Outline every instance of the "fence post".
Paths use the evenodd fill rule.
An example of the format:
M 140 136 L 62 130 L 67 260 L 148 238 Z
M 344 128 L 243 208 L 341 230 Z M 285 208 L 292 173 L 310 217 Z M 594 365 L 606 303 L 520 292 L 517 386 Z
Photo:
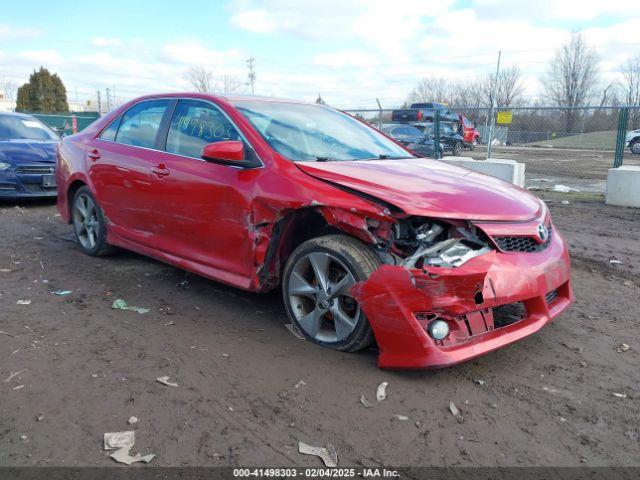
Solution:
M 625 140 L 627 128 L 629 108 L 625 107 L 621 107 L 619 111 L 618 125 L 617 130 L 616 145 L 614 161 L 614 168 L 617 168 L 621 166 L 623 162 L 624 151 L 625 145 Z
M 376 102 L 377 102 L 379 108 L 378 125 L 378 129 L 381 130 L 382 126 L 382 107 L 380 102 L 378 98 L 376 98 Z
M 439 143 L 440 136 L 440 114 L 437 108 L 434 111 L 434 119 L 433 117 L 434 125 L 433 133 L 434 139 L 434 159 L 440 159 L 441 157 L 439 148 L 440 142 Z

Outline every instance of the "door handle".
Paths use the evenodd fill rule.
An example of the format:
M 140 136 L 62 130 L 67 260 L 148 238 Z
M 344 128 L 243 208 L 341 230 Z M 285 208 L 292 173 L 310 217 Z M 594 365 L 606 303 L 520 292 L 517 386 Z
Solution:
M 97 149 L 93 149 L 87 154 L 88 158 L 89 158 L 95 161 L 96 160 L 100 159 L 100 153 Z
M 161 178 L 170 174 L 170 170 L 166 168 L 165 164 L 159 164 L 159 165 L 151 167 L 151 171 L 159 177 Z

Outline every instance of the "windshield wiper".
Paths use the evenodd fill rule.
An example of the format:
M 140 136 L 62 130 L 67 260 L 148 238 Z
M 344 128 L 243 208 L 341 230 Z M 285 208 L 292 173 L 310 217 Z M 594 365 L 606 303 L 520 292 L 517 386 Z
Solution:
M 332 161 L 332 159 L 328 157 L 324 156 L 318 156 L 314 158 L 317 160 L 315 161 L 321 162 L 325 162 Z

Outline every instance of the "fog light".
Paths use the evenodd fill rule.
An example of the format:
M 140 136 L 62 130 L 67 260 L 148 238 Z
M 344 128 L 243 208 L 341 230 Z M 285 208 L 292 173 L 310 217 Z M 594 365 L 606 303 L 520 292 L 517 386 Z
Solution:
M 443 340 L 448 336 L 449 332 L 449 327 L 447 322 L 443 320 L 438 319 L 431 322 L 428 326 L 428 332 L 431 337 L 436 340 Z

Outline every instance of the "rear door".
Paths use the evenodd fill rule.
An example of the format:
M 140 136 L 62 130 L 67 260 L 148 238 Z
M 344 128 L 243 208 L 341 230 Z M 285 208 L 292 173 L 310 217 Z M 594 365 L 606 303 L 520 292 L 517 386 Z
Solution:
M 169 252 L 182 258 L 215 269 L 214 275 L 223 280 L 238 284 L 246 283 L 253 272 L 253 236 L 248 234 L 252 223 L 251 203 L 254 193 L 253 184 L 263 169 L 243 169 L 235 166 L 204 161 L 201 157 L 203 147 L 210 143 L 228 140 L 244 140 L 241 134 L 220 108 L 209 102 L 193 99 L 180 99 L 176 106 L 167 129 L 165 152 L 154 157 L 151 179 L 152 200 L 150 206 L 154 213 L 155 223 L 156 248 Z M 246 155 L 254 154 L 247 143 Z
M 145 100 L 134 105 L 114 121 L 95 139 L 90 142 L 87 150 L 88 174 L 96 193 L 98 201 L 104 210 L 111 232 L 121 237 L 148 246 L 153 246 L 154 222 L 154 213 L 150 207 L 152 198 L 151 168 L 158 153 L 157 148 L 158 133 L 163 118 L 172 100 L 166 99 Z

